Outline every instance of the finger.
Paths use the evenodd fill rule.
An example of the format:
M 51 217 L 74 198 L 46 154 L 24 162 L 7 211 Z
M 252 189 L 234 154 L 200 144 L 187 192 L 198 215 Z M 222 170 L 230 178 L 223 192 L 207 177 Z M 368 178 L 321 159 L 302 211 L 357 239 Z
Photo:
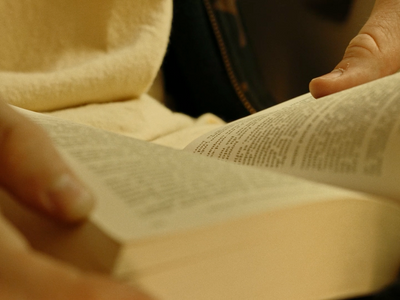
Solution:
M 400 1 L 394 0 L 377 0 L 370 17 L 359 33 L 349 44 L 342 60 L 335 68 L 332 72 L 318 78 L 314 79 L 310 82 L 310 92 L 316 98 L 324 96 L 350 88 L 397 72 L 400 68 Z
M 93 200 L 91 195 L 75 176 L 63 161 L 58 153 L 52 145 L 51 141 L 40 127 L 13 110 L 0 100 L 0 185 L 21 202 L 48 215 L 67 221 L 76 221 L 86 217 L 93 205 Z
M 83 273 L 72 267 L 65 264 L 42 255 L 30 249 L 26 241 L 11 225 L 0 213 L 0 296 L 1 300 L 13 300 L 17 299 L 36 300 L 50 299 L 55 300 L 112 300 L 116 299 L 123 300 L 150 300 L 149 296 L 135 288 L 123 285 L 108 278 L 92 274 Z
M 116 300 L 150 300 L 151 298 L 141 290 L 112 280 L 106 277 L 81 272 L 71 267 L 45 257 L 33 252 L 13 252 L 12 256 L 6 254 L 10 262 L 3 264 L 0 273 L 0 284 L 2 299 L 11 300 L 17 299 L 40 300 L 46 299 L 59 300 Z

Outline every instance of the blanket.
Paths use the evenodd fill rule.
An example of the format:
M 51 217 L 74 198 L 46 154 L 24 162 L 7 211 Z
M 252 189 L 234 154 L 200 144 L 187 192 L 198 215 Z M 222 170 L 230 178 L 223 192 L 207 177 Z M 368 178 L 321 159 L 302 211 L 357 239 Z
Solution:
M 168 44 L 172 18 L 172 0 L 84 0 L 0 0 L 0 90 L 0 96 L 9 103 L 16 106 L 53 115 L 130 136 L 182 149 L 185 144 L 199 135 L 222 124 L 221 120 L 211 114 L 195 119 L 171 111 L 162 104 L 162 80 L 155 80 L 163 60 Z

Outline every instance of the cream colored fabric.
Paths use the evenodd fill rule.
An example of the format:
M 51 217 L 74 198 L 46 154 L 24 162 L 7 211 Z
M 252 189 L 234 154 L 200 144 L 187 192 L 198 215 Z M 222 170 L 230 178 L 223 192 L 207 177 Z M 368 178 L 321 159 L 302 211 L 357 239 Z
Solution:
M 148 89 L 160 67 L 168 41 L 172 12 L 171 0 L 40 0 L 0 0 L 0 92 L 11 104 L 32 110 L 45 111 L 85 104 L 137 98 Z
M 160 68 L 168 43 L 172 17 L 172 0 L 0 0 L 0 96 L 11 104 L 27 109 L 44 112 L 55 111 L 50 114 L 142 139 L 163 141 L 162 136 L 169 136 L 167 144 L 171 145 L 174 131 L 178 131 L 177 141 L 188 140 L 197 135 L 182 137 L 181 129 L 185 132 L 198 132 L 185 129 L 203 123 L 182 115 L 173 113 L 145 95 L 150 88 Z M 158 85 L 151 90 L 161 97 L 159 85 L 161 81 L 157 81 Z M 215 117 L 210 123 L 223 123 Z
M 92 104 L 76 108 L 66 109 L 50 113 L 54 116 L 121 134 L 135 138 L 153 142 L 178 149 L 182 148 L 195 138 L 221 125 L 223 121 L 211 114 L 207 114 L 197 119 L 192 118 L 180 113 L 174 113 L 146 94 L 144 94 L 138 99 L 119 102 L 114 102 L 98 104 Z

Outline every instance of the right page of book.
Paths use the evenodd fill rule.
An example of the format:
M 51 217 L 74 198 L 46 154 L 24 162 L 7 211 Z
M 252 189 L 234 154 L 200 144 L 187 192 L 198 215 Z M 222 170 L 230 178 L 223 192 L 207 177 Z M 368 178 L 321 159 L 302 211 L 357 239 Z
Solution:
M 309 93 L 256 114 L 229 124 L 210 133 L 196 140 L 187 146 L 186 150 L 203 155 L 242 164 L 268 168 L 314 180 L 374 194 L 400 199 L 400 186 L 397 181 L 400 170 L 400 90 L 399 91 L 400 75 L 396 74 L 346 91 L 315 100 Z

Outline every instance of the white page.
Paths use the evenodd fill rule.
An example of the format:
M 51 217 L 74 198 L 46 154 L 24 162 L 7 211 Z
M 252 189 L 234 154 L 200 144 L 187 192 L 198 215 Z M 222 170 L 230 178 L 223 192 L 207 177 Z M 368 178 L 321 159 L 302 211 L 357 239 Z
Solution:
M 205 135 L 189 145 L 186 150 L 207 156 L 242 164 L 268 168 L 314 180 L 390 197 L 400 199 L 400 186 L 397 181 L 400 174 L 400 93 L 398 86 L 400 82 L 400 75 L 396 75 L 320 99 L 315 99 L 308 94 L 230 124 Z

